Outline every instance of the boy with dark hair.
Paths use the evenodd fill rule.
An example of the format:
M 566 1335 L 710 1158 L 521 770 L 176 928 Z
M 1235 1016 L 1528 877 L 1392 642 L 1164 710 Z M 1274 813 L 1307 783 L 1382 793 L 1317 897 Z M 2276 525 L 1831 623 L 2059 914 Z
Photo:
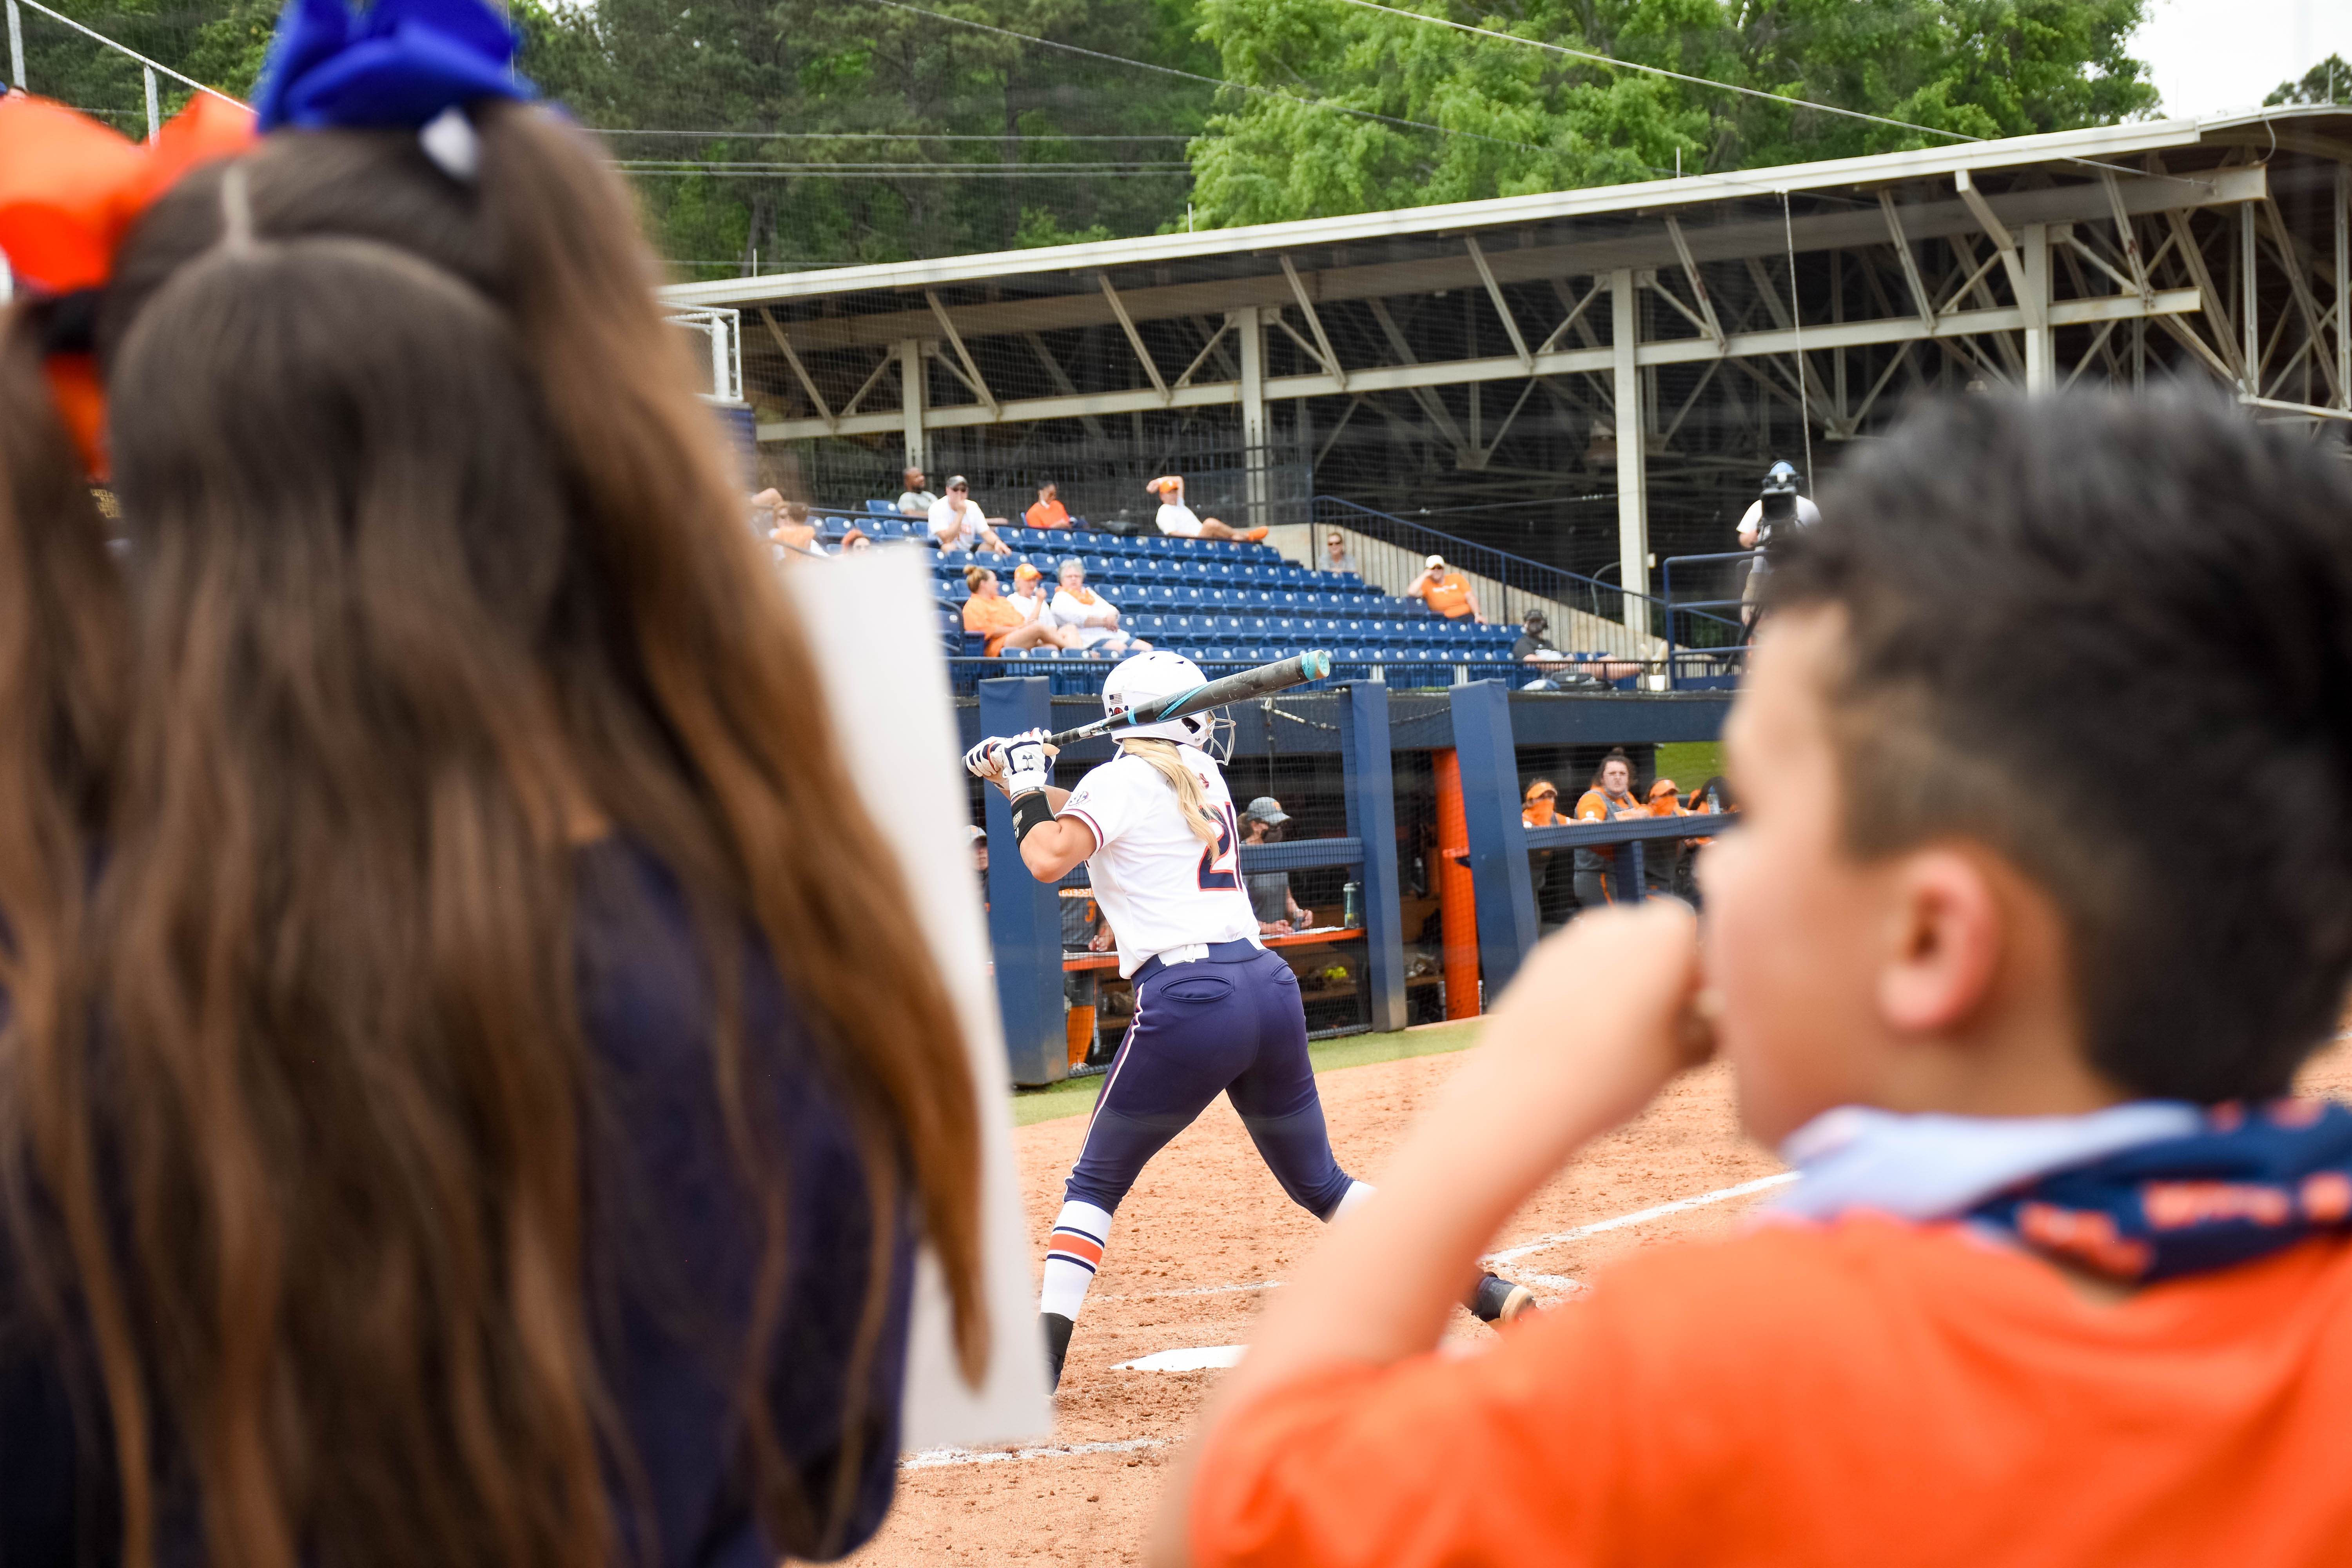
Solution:
M 2284 1096 L 2300 1062 L 2335 1031 L 2352 970 L 2352 479 L 2324 448 L 2200 402 L 1969 401 L 1932 410 L 1846 465 L 1825 521 L 1777 556 L 1767 626 L 1725 742 L 1744 812 L 1703 863 L 1708 940 L 1671 903 L 1581 921 L 1522 969 L 1473 1058 L 1401 1144 L 1380 1186 L 1274 1298 L 1170 1495 L 1153 1552 L 1159 1563 L 2323 1563 L 2352 1558 L 2352 1491 L 2339 1481 L 2352 1364 L 2352 1110 Z M 1499 1225 L 1569 1158 L 1713 1050 L 1732 1062 L 1747 1130 L 1783 1148 L 1801 1177 L 1738 1239 L 1649 1248 L 1602 1273 L 1592 1295 L 1465 1359 L 1433 1355 L 1450 1305 Z M 2182 804 L 2249 768 L 2275 782 L 2278 811 L 2186 820 Z

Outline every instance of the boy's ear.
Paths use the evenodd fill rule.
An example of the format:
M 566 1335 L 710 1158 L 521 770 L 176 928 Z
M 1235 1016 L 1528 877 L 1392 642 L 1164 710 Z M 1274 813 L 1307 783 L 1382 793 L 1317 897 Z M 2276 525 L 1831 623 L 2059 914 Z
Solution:
M 1903 856 L 1892 871 L 1888 939 L 1881 959 L 1877 1000 L 1885 1025 L 1900 1035 L 1940 1034 L 1962 1026 L 1985 1001 L 1994 981 L 2007 935 L 2002 904 L 1984 866 L 1958 849 L 1931 847 Z

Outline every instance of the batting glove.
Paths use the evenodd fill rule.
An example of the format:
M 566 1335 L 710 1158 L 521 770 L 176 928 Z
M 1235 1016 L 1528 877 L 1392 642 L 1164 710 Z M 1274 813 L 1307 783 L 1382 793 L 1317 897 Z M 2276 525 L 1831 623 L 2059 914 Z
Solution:
M 999 763 L 992 754 L 998 749 L 1010 744 L 1009 739 L 1003 737 L 987 737 L 964 752 L 963 763 L 971 774 L 985 781 L 995 782 L 999 776 Z
M 992 758 L 1000 762 L 1004 771 L 1008 795 L 1014 797 L 1035 791 L 1043 791 L 1050 782 L 1049 752 L 1045 743 L 1045 730 L 1034 729 L 1006 740 L 996 742 L 992 748 Z

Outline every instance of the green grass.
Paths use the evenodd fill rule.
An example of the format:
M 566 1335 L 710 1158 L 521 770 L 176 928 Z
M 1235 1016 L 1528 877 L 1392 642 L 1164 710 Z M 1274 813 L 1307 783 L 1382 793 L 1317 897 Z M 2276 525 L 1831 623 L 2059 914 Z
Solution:
M 1720 742 L 1660 743 L 1655 749 L 1655 775 L 1672 778 L 1685 797 L 1710 778 L 1723 773 Z
M 1480 1026 L 1475 1019 L 1420 1026 L 1401 1032 L 1349 1036 L 1314 1044 L 1309 1051 L 1318 1074 L 1366 1065 L 1460 1051 L 1476 1043 Z M 1106 1078 L 1097 1074 L 1036 1089 L 1017 1089 L 1013 1092 L 1013 1121 L 1017 1127 L 1090 1112 Z

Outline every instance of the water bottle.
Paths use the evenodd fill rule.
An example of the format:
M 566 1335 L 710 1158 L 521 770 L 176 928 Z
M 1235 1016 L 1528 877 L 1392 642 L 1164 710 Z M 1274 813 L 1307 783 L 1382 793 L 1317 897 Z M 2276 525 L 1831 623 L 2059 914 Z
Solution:
M 1360 929 L 1363 926 L 1362 889 L 1360 882 L 1352 880 L 1344 884 L 1342 925 L 1348 929 Z

